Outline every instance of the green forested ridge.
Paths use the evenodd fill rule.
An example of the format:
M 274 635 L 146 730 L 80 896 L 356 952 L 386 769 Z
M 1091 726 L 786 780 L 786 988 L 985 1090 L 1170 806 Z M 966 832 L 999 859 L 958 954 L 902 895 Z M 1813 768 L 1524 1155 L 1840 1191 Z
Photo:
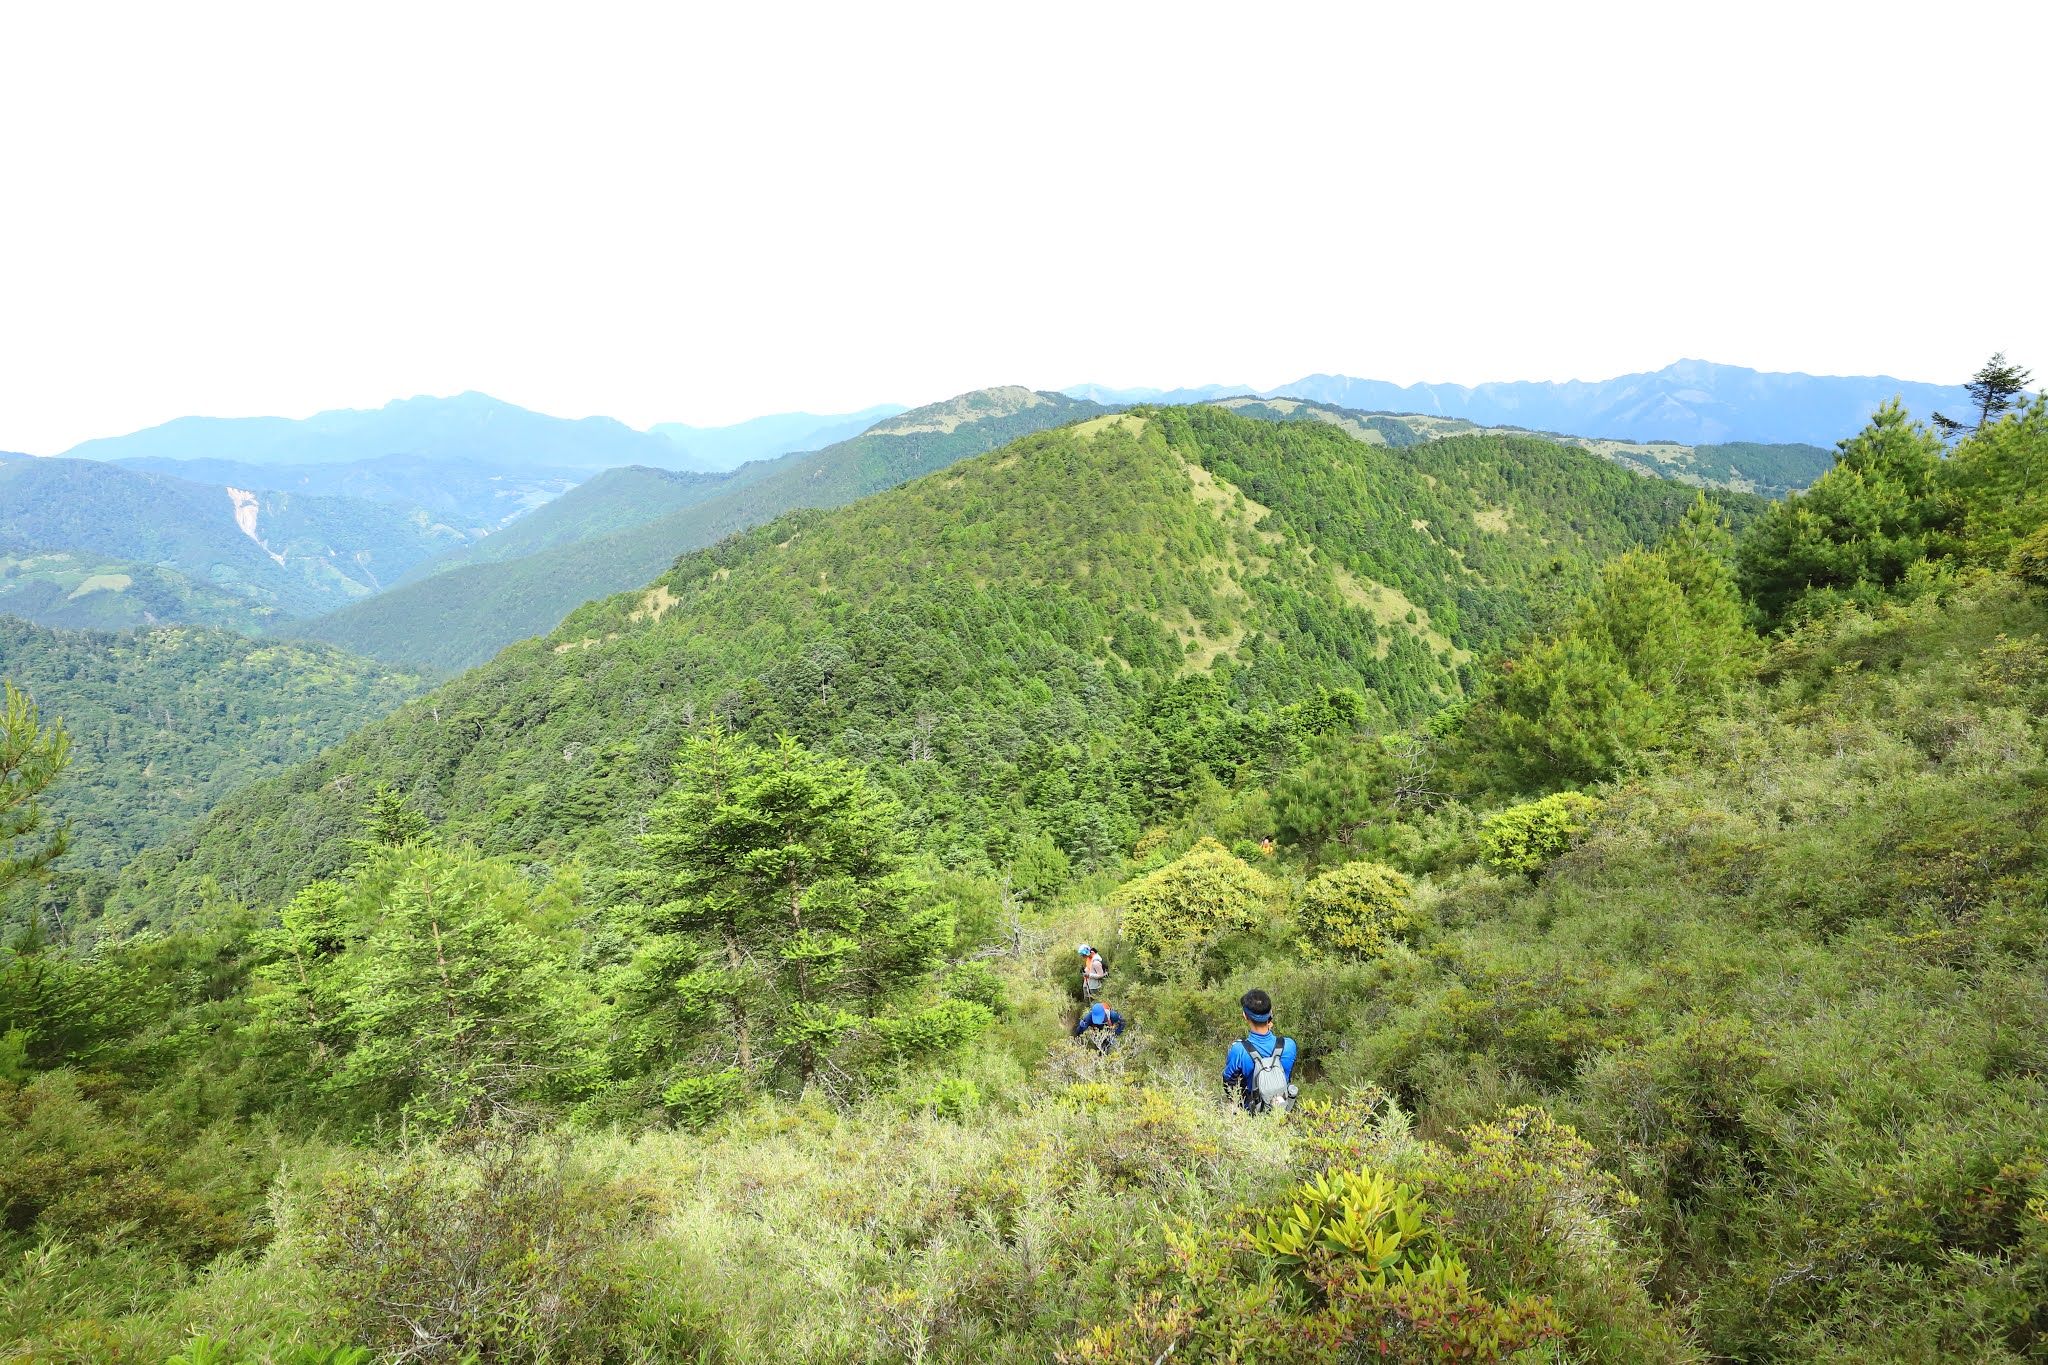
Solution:
M 1224 399 L 1215 404 L 1246 416 L 1273 421 L 1320 421 L 1340 427 L 1363 441 L 1403 448 L 1441 437 L 1486 432 L 1499 435 L 1532 436 L 1589 450 L 1641 472 L 1711 486 L 1777 496 L 1809 485 L 1834 463 L 1832 452 L 1812 445 L 1744 442 L 1690 446 L 1668 441 L 1646 443 L 1619 439 L 1586 437 L 1512 427 L 1483 427 L 1464 419 L 1424 415 L 1364 412 L 1301 399 Z
M 728 475 L 730 491 L 607 536 L 561 544 L 503 564 L 462 567 L 338 611 L 306 627 L 309 634 L 372 656 L 446 671 L 475 666 L 508 644 L 547 632 L 583 602 L 647 583 L 678 556 L 798 507 L 834 507 L 996 447 L 1017 436 L 1102 410 L 1093 404 L 1013 387 L 979 391 L 892 417 L 858 437 L 815 453 L 796 454 L 744 466 Z
M 34 695 L 45 718 L 60 721 L 72 738 L 72 764 L 51 808 L 73 824 L 74 848 L 63 868 L 108 876 L 142 848 L 161 842 L 208 811 L 226 795 L 311 757 L 424 689 L 425 680 L 314 642 L 252 640 L 228 631 L 187 625 L 117 634 L 50 629 L 0 615 L 0 675 Z
M 1310 599 L 1339 552 L 1253 520 L 1217 469 L 1294 487 L 1340 448 L 1365 461 L 1405 455 L 1222 416 L 1176 429 L 1156 411 L 1042 436 L 837 513 L 799 515 L 682 562 L 649 591 L 593 606 L 523 653 L 524 689 L 464 728 L 502 763 L 525 744 L 573 766 L 579 736 L 550 724 L 622 671 L 681 678 L 659 705 L 714 686 L 653 781 L 600 793 L 590 826 L 624 812 L 620 838 L 472 846 L 488 829 L 401 768 L 312 769 L 297 790 L 346 778 L 328 880 L 293 878 L 247 903 L 198 885 L 166 930 L 67 952 L 45 918 L 9 938 L 0 977 L 0 1330 L 24 1359 L 312 1360 L 357 1345 L 388 1359 L 1195 1362 L 2024 1362 L 2048 1355 L 2048 849 L 2048 533 L 2026 497 L 2048 470 L 2048 405 L 2036 404 L 1945 452 L 1882 413 L 1817 489 L 1731 536 L 1703 498 L 1646 543 L 1562 570 L 1566 593 L 1524 601 L 1539 629 L 1463 672 L 1465 697 L 1439 710 L 1302 684 L 1341 657 Z M 948 860 L 930 812 L 961 757 L 944 711 L 876 763 L 847 748 L 836 697 L 989 653 L 988 619 L 960 609 L 928 635 L 891 637 L 901 674 L 821 649 L 798 678 L 786 642 L 847 639 L 857 593 L 929 613 L 946 604 L 904 579 L 911 562 L 995 604 L 1009 576 L 1029 586 L 1000 639 L 1027 655 L 1020 622 L 1067 646 L 962 685 L 1054 737 L 1070 670 L 1106 635 L 1175 735 L 1231 741 L 1171 755 L 1192 780 L 1094 863 L 1024 819 L 1007 866 Z M 1241 991 L 1268 989 L 1306 1101 L 1285 1117 L 1237 1113 L 1216 1090 Z M 1072 1041 L 1079 940 L 1107 951 L 1110 1001 L 1134 1024 L 1110 1056 Z M 1148 662 L 1139 626 L 1078 619 L 1101 578 L 1166 630 L 1189 611 L 1197 654 Z M 1299 675 L 1259 651 L 1202 674 L 1217 629 L 1267 624 L 1296 607 Z M 745 669 L 650 647 L 682 628 L 726 631 Z M 1346 552 L 1419 573 L 1434 560 L 1359 540 Z M 1081 516 L 1037 494 L 1036 470 L 1060 476 Z M 1111 543 L 1080 567 L 1065 519 Z M 1537 497 L 1502 509 L 1561 541 Z M 882 699 L 913 717 L 935 692 Z M 386 752 L 429 733 L 384 728 Z
M 406 578 L 411 581 L 475 564 L 494 563 L 525 556 L 568 542 L 598 538 L 652 521 L 667 513 L 705 500 L 729 485 L 729 475 L 628 466 L 601 472 L 488 537 L 438 554 L 413 566 Z
M 276 785 L 251 790 L 193 835 L 138 862 L 128 905 L 156 917 L 203 885 L 258 899 L 338 864 L 359 788 L 385 781 L 491 850 L 525 848 L 550 858 L 623 831 L 633 802 L 659 789 L 691 719 L 712 716 L 764 740 L 778 732 L 873 765 L 909 806 L 920 844 L 957 867 L 1005 868 L 1036 838 L 1093 867 L 1213 776 L 1283 762 L 1307 728 L 1327 728 L 1323 690 L 1355 689 L 1376 719 L 1413 719 L 1462 694 L 1475 676 L 1471 652 L 1498 648 L 1588 582 L 1594 563 L 1677 522 L 1694 490 L 1633 475 L 1583 453 L 1528 440 L 1476 436 L 1395 453 L 1319 425 L 1264 423 L 1199 408 L 1159 410 L 1047 432 L 839 511 L 796 513 L 683 559 L 650 588 L 579 607 L 549 638 L 521 644 Z
M 1694 465 L 1701 477 L 1724 483 L 1740 478 L 1760 491 L 1780 493 L 1807 487 L 1832 466 L 1832 452 L 1803 443 L 1768 444 L 1751 442 L 1736 442 L 1693 446 Z

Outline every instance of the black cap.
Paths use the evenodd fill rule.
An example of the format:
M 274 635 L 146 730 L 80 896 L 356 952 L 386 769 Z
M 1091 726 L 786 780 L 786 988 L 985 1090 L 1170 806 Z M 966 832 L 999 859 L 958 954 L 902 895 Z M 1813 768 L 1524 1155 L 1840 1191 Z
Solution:
M 1273 1008 L 1271 997 L 1264 989 L 1254 988 L 1245 993 L 1240 1000 L 1241 1009 L 1254 1023 L 1264 1023 L 1270 1020 Z

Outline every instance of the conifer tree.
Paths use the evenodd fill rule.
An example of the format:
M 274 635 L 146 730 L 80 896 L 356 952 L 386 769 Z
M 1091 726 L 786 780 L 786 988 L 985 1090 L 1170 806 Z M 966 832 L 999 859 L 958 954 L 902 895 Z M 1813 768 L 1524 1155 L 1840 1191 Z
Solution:
M 648 811 L 642 862 L 621 877 L 646 943 L 620 991 L 626 1065 L 667 1078 L 666 1101 L 687 1116 L 725 1102 L 746 1085 L 781 1080 L 797 1088 L 816 1082 L 836 1089 L 845 1079 L 833 1060 L 840 1046 L 926 982 L 952 936 L 952 916 L 904 866 L 898 806 L 843 760 L 816 756 L 785 735 L 770 749 L 712 733 L 688 741 L 675 786 Z
M 1756 640 L 1745 624 L 1727 561 L 1729 538 L 1716 510 L 1701 497 L 1657 551 L 1630 551 L 1604 567 L 1594 593 L 1580 603 L 1563 632 L 1531 650 L 1500 677 L 1473 732 L 1491 739 L 1512 780 L 1533 787 L 1590 782 L 1611 775 L 1631 754 L 1663 745 L 1694 711 L 1721 698 L 1748 667 Z
M 1808 489 L 1770 507 L 1747 531 L 1740 546 L 1738 573 L 1743 593 L 1774 623 L 1809 594 L 1856 598 L 1882 592 L 1927 555 L 1929 536 L 1941 530 L 1946 510 L 1938 488 L 1944 448 L 1940 438 L 1911 421 L 1895 400 L 1881 408 L 1862 431 L 1841 443 L 1835 465 Z
M 1945 436 L 1953 438 L 1967 431 L 1980 431 L 1994 419 L 2011 410 L 2032 378 L 2030 371 L 2007 360 L 2003 352 L 1997 352 L 1964 386 L 1978 407 L 1976 423 L 1967 426 L 1938 412 L 1933 414 L 1934 426 Z
M 59 723 L 41 724 L 36 703 L 10 682 L 4 684 L 4 711 L 0 711 L 0 889 L 40 872 L 69 848 L 69 830 L 65 825 L 45 831 L 47 816 L 39 799 L 59 779 L 69 762 L 69 738 Z
M 364 813 L 365 838 L 362 843 L 369 847 L 403 847 L 414 843 L 425 837 L 430 827 L 425 815 L 412 808 L 407 797 L 384 783 L 379 783 Z
M 2048 396 L 2039 397 L 1985 426 L 1961 443 L 1943 469 L 1944 491 L 1957 513 L 1941 548 L 1972 564 L 2005 567 L 2014 546 L 2048 521 Z
M 271 939 L 273 992 L 267 1008 L 273 1028 L 301 1039 L 322 1087 L 355 1122 L 391 1113 L 434 1126 L 479 1125 L 517 1118 L 530 1106 L 574 1094 L 588 1069 L 588 1047 L 579 1020 L 588 1011 L 544 922 L 562 913 L 560 888 L 535 886 L 515 866 L 465 850 L 415 846 L 377 849 L 356 865 L 344 882 L 314 882 L 292 900 Z

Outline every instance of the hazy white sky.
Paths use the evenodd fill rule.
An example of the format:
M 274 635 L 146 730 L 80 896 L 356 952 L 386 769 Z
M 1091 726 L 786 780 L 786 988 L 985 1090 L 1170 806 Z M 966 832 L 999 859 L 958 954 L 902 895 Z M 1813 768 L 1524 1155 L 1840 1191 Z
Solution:
M 2048 295 L 2039 248 L 2047 4 L 1303 4 L 735 5 L 133 4 L 0 0 L 0 447 L 44 452 L 187 413 L 288 415 L 473 388 L 552 413 L 711 424 L 771 411 L 922 402 L 989 383 L 1274 384 L 1319 370 L 1400 381 L 1605 377 L 1690 356 L 1761 367 L 1958 382 L 1996 347 L 2048 373 Z

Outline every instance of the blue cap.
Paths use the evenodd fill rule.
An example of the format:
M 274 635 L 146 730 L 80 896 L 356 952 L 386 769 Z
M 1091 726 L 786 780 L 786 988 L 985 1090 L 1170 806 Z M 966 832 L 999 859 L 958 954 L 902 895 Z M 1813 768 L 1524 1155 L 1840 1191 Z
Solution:
M 1090 1009 L 1088 1018 L 1090 1023 L 1099 1025 L 1107 1022 L 1108 1015 L 1105 1006 L 1100 1003 L 1096 1003 Z

